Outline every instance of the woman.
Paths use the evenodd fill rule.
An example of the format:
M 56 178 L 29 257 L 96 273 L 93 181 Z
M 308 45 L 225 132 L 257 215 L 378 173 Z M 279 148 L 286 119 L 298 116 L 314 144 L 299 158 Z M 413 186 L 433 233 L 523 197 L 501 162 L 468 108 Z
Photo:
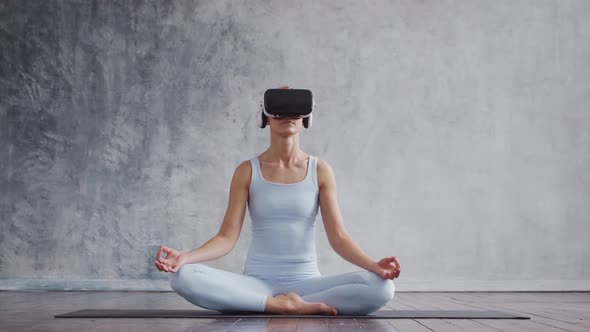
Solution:
M 400 276 L 400 264 L 396 257 L 386 257 L 377 261 L 366 255 L 345 230 L 337 201 L 336 181 L 331 167 L 327 162 L 302 151 L 299 145 L 299 133 L 303 127 L 303 118 L 274 119 L 263 114 L 270 126 L 271 145 L 264 153 L 240 164 L 236 169 L 231 182 L 228 207 L 219 233 L 197 249 L 185 253 L 160 245 L 154 264 L 159 271 L 171 272 L 169 280 L 171 286 L 179 295 L 197 306 L 223 312 L 239 311 L 284 314 L 364 315 L 376 311 L 393 298 L 395 289 L 393 279 Z M 326 276 L 318 271 L 315 241 L 315 222 L 319 207 L 330 245 L 341 257 L 365 270 Z M 252 222 L 252 240 L 242 274 L 214 268 L 197 262 L 211 261 L 224 256 L 232 250 L 238 240 L 247 204 Z M 160 257 L 163 252 L 168 255 L 164 258 Z

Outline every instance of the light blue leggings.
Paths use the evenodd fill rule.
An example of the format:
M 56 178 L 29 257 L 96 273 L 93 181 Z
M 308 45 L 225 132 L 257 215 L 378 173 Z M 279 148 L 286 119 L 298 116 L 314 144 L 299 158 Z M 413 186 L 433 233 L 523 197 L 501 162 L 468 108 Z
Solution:
M 272 296 L 294 292 L 298 294 L 307 302 L 321 302 L 335 307 L 339 315 L 365 315 L 378 310 L 393 298 L 395 289 L 393 280 L 383 278 L 372 272 L 365 270 L 332 275 L 323 275 L 311 277 L 306 277 L 300 280 L 285 282 L 278 279 L 264 279 L 210 267 L 203 264 L 196 263 L 183 265 L 176 273 L 170 272 L 169 281 L 171 288 L 186 300 L 200 307 L 223 312 L 237 311 L 264 312 L 268 295 Z

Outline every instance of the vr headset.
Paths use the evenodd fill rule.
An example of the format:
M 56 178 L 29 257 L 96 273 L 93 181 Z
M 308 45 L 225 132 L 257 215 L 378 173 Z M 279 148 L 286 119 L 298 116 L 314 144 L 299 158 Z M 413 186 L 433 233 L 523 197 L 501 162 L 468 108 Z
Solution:
M 303 127 L 310 128 L 312 124 L 312 112 L 316 105 L 311 91 L 306 89 L 294 89 L 269 89 L 265 91 L 263 101 L 260 105 L 260 109 L 257 114 L 257 123 L 258 127 L 263 128 L 268 124 L 268 117 L 279 119 L 286 118 L 303 118 Z

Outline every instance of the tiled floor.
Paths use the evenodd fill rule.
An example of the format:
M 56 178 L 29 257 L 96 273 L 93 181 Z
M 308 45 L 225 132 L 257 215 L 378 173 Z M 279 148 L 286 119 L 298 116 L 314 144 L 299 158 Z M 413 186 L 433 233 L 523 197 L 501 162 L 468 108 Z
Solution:
M 398 292 L 387 306 L 392 309 L 439 309 L 454 310 L 463 309 L 472 310 L 483 309 L 500 310 L 529 315 L 531 320 L 495 319 L 343 319 L 334 318 L 318 319 L 279 318 L 275 319 L 176 319 L 156 318 L 148 319 L 126 318 L 120 319 L 54 318 L 53 315 L 84 309 L 192 309 L 197 308 L 172 292 L 86 292 L 0 291 L 0 331 L 139 331 L 143 332 L 154 331 L 590 331 L 590 292 L 528 292 L 524 293 L 434 292 L 424 293 Z

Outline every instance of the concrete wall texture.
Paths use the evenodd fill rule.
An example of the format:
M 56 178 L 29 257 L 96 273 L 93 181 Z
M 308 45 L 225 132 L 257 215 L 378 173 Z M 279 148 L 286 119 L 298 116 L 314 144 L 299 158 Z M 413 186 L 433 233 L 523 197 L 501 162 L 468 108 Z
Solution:
M 303 150 L 331 163 L 337 179 L 339 202 L 347 230 L 365 251 L 376 259 L 396 254 L 403 266 L 396 290 L 590 290 L 590 40 L 590 2 L 585 0 L 419 1 L 32 1 L 3 0 L 0 9 L 0 289 L 168 289 L 167 274 L 152 266 L 160 243 L 186 252 L 201 245 L 217 233 L 227 207 L 230 179 L 237 164 L 262 152 L 269 146 L 269 129 L 256 128 L 255 113 L 264 90 L 285 85 L 313 90 L 317 103 L 313 127 L 299 135 Z M 324 275 L 360 270 L 337 255 L 328 244 L 319 214 L 317 241 L 320 270 Z M 251 221 L 247 212 L 241 238 L 230 255 L 204 264 L 240 273 L 250 241 Z

